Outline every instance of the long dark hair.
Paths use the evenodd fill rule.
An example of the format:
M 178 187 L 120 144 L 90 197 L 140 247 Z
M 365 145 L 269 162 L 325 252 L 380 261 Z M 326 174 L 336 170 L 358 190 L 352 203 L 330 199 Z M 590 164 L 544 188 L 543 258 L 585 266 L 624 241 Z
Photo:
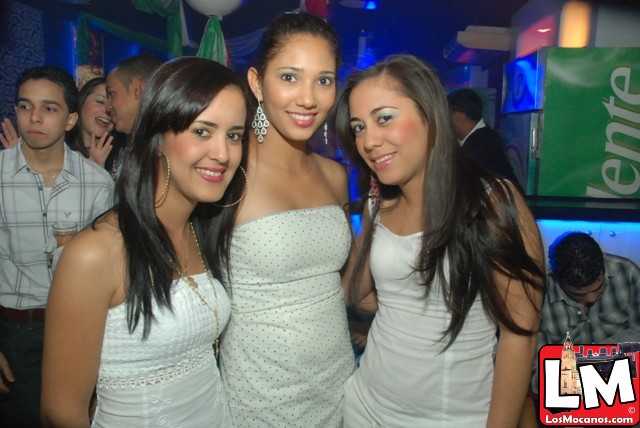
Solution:
M 94 92 L 95 88 L 101 84 L 106 84 L 106 79 L 103 77 L 96 77 L 86 82 L 79 91 L 78 99 L 79 113 L 80 116 L 75 126 L 69 133 L 67 139 L 71 149 L 80 152 L 85 157 L 89 157 L 89 153 L 84 144 L 83 137 L 81 112 L 84 104 L 90 94 Z
M 117 204 L 115 208 L 127 255 L 126 269 L 127 275 L 127 310 L 129 330 L 134 331 L 142 315 L 144 320 L 143 337 L 148 336 L 152 318 L 152 302 L 171 307 L 170 292 L 175 266 L 171 260 L 177 260 L 174 248 L 164 227 L 155 214 L 154 196 L 159 173 L 159 153 L 161 136 L 166 132 L 178 133 L 187 129 L 224 87 L 233 86 L 240 88 L 248 106 L 249 94 L 244 79 L 230 69 L 211 60 L 186 56 L 164 64 L 151 76 L 142 95 L 139 112 L 135 122 L 129 151 L 121 173 L 116 184 Z M 198 204 L 191 217 L 206 262 L 214 277 L 221 278 L 222 267 L 228 261 L 228 249 L 234 217 L 234 210 L 217 208 L 210 204 Z M 236 173 L 220 203 L 239 198 L 245 185 L 243 173 Z M 242 166 L 246 164 L 246 151 L 247 141 L 244 137 Z
M 355 149 L 355 139 L 350 125 L 349 98 L 353 89 L 367 79 L 378 78 L 391 89 L 412 100 L 428 127 L 428 136 L 422 213 L 422 242 L 414 270 L 419 273 L 428 295 L 435 277 L 443 284 L 445 302 L 451 315 L 451 322 L 442 337 L 449 337 L 448 346 L 455 340 L 476 297 L 479 292 L 485 310 L 492 319 L 518 334 L 529 335 L 534 332 L 521 327 L 514 321 L 498 291 L 492 272 L 500 272 L 536 290 L 542 290 L 544 275 L 537 262 L 528 255 L 521 233 L 515 196 L 511 188 L 492 175 L 478 168 L 462 155 L 451 126 L 446 95 L 436 71 L 419 59 L 410 55 L 395 55 L 369 68 L 355 73 L 349 77 L 339 95 L 335 109 L 337 134 L 347 149 L 353 162 L 360 167 L 362 178 L 360 188 L 365 196 L 369 177 L 362 174 L 369 169 Z M 353 297 L 370 252 L 375 224 L 373 220 L 364 233 L 364 244 L 357 258 L 350 284 Z M 396 197 L 401 192 L 397 186 L 382 186 L 382 199 Z M 534 302 L 533 290 L 525 286 L 525 290 L 530 301 Z M 370 218 L 375 219 L 378 210 L 374 208 Z M 445 273 L 446 259 L 450 267 Z

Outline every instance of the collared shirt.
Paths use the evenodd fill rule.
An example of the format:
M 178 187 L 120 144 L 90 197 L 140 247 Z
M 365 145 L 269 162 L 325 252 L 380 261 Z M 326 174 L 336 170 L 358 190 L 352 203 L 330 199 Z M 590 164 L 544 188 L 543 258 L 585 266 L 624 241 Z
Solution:
M 80 230 L 113 205 L 114 182 L 110 175 L 102 168 L 65 145 L 64 165 L 52 188 L 46 188 L 41 176 L 28 165 L 21 149 L 23 141 L 21 140 L 16 146 L 0 151 L 0 305 L 11 308 L 22 309 L 38 308 L 46 305 L 52 274 L 48 254 L 56 247 L 51 227 L 55 222 L 66 220 L 76 222 Z
M 591 344 L 608 343 L 611 337 L 621 333 L 625 330 L 633 329 L 640 332 L 640 268 L 630 260 L 615 255 L 607 254 L 604 260 L 606 282 L 602 293 L 590 308 L 588 312 L 579 304 L 569 297 L 555 281 L 549 276 L 547 280 L 545 297 L 541 315 L 541 323 L 538 335 L 538 349 L 547 344 L 564 344 L 567 332 L 571 334 L 571 339 L 574 344 Z M 537 392 L 537 355 L 533 380 L 533 390 Z
M 470 135 L 478 129 L 485 127 L 486 127 L 486 125 L 485 121 L 481 118 L 480 121 L 478 121 L 474 127 L 462 140 L 458 140 L 459 143 L 461 147 L 462 146 Z

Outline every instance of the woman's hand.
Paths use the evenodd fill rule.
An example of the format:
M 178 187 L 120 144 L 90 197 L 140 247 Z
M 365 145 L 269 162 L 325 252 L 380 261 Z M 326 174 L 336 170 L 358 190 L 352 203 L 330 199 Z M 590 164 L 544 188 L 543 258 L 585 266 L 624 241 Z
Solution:
M 19 139 L 19 136 L 13 124 L 8 118 L 4 118 L 0 125 L 2 128 L 3 133 L 0 133 L 0 144 L 6 149 L 10 148 L 16 145 Z
M 113 147 L 112 142 L 114 137 L 108 133 L 104 133 L 101 137 L 97 138 L 95 134 L 96 133 L 92 133 L 90 146 L 89 147 L 89 159 L 93 161 L 102 167 L 104 167 L 106 160 L 110 153 Z
M 0 392 L 6 394 L 10 392 L 9 387 L 3 382 L 3 378 L 10 382 L 14 382 L 15 379 L 7 361 L 3 354 L 0 351 L 0 376 Z

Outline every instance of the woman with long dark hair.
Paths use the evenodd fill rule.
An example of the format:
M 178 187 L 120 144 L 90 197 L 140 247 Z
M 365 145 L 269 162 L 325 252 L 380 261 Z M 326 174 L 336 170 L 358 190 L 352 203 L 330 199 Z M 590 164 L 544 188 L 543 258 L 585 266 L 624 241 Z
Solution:
M 246 182 L 242 168 L 247 122 L 248 94 L 244 80 L 229 69 L 208 59 L 182 58 L 164 64 L 153 74 L 144 92 L 133 133 L 131 151 L 116 185 L 117 205 L 66 244 L 56 271 L 47 305 L 43 371 L 42 413 L 45 421 L 54 426 L 88 426 L 88 408 L 94 386 L 97 392 L 97 407 L 92 426 L 230 426 L 228 407 L 217 368 L 215 344 L 226 323 L 230 312 L 228 297 L 219 279 L 233 222 L 233 211 L 225 208 L 244 195 Z
M 336 106 L 336 129 L 370 187 L 363 220 L 364 230 L 356 242 L 347 272 L 351 301 L 362 310 L 376 313 L 360 365 L 345 386 L 345 427 L 383 426 L 388 427 L 516 427 L 529 384 L 535 348 L 544 278 L 542 248 L 537 226 L 521 195 L 512 183 L 477 168 L 462 156 L 451 126 L 446 95 L 435 70 L 417 58 L 409 55 L 396 55 L 348 78 Z
M 335 161 L 322 157 L 310 149 L 309 142 L 316 131 L 322 132 L 335 99 L 339 52 L 337 36 L 330 25 L 317 16 L 306 14 L 286 14 L 274 20 L 264 33 L 258 53 L 256 66 L 248 70 L 249 85 L 258 104 L 250 135 L 247 173 L 249 189 L 239 208 L 230 248 L 229 286 L 232 300 L 232 314 L 222 342 L 221 369 L 235 427 L 342 427 L 343 384 L 354 369 L 354 358 L 349 336 L 340 273 L 349 252 L 351 237 L 344 208 L 348 201 L 345 169 Z
M 90 157 L 90 152 L 93 146 L 94 153 L 97 157 L 91 159 L 100 165 L 104 167 L 104 162 L 111 149 L 112 136 L 109 135 L 113 128 L 113 124 L 105 108 L 107 98 L 105 78 L 101 77 L 97 77 L 88 81 L 81 87 L 78 95 L 80 108 L 79 119 L 75 127 L 70 132 L 69 144 L 72 146 L 71 148 L 80 152 L 86 157 Z

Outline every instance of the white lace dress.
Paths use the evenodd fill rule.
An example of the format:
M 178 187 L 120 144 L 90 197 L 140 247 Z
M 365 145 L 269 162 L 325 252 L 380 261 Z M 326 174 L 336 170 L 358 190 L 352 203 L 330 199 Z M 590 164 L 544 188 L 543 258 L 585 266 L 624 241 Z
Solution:
M 132 335 L 128 332 L 126 304 L 122 304 L 109 310 L 104 337 L 97 387 L 98 405 L 92 427 L 231 427 L 227 400 L 223 390 L 212 346 L 215 341 L 216 323 L 212 310 L 204 304 L 183 278 L 174 282 L 171 297 L 173 312 L 166 308 L 153 305 L 154 319 L 148 339 L 142 341 L 142 320 Z M 212 306 L 217 304 L 221 331 L 230 314 L 230 304 L 225 290 L 217 280 L 212 280 L 216 288 L 215 294 L 207 275 L 203 273 L 191 276 L 198 282 L 200 295 Z

